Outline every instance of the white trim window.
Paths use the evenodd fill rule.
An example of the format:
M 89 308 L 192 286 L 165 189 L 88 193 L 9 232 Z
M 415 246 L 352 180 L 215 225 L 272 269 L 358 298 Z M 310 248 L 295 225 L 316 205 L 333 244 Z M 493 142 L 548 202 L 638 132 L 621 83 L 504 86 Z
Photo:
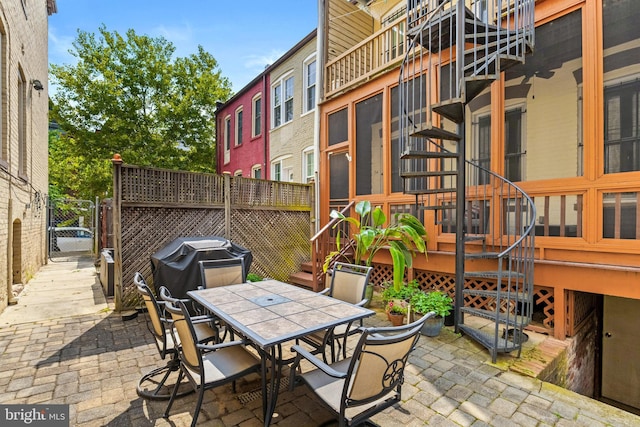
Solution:
M 303 97 L 303 114 L 314 110 L 316 106 L 316 86 L 317 72 L 316 65 L 317 65 L 315 53 L 306 59 L 303 65 L 304 86 Z
M 262 169 L 260 164 L 255 164 L 257 165 L 252 166 L 251 174 L 252 178 L 258 179 L 262 179 Z
M 309 147 L 302 151 L 302 172 L 303 182 L 310 183 L 315 177 L 315 166 L 314 147 Z
M 242 144 L 243 128 L 243 107 L 241 106 L 236 110 L 235 115 L 235 146 L 238 146 Z
M 285 165 L 285 161 L 293 156 L 289 155 L 275 159 L 271 163 L 271 174 L 272 180 L 285 182 L 289 182 L 293 180 L 292 168 Z
M 258 137 L 262 132 L 262 93 L 258 93 L 252 100 L 252 137 Z
M 277 81 L 272 87 L 272 98 L 273 102 L 272 109 L 272 128 L 275 128 L 283 124 L 285 124 L 293 120 L 293 106 L 294 84 L 294 77 L 289 73 Z
M 231 129 L 231 116 L 229 115 L 225 117 L 224 122 L 224 164 L 230 163 L 230 151 Z
M 242 171 L 243 170 L 239 169 L 234 172 L 234 176 L 241 177 L 242 177 Z

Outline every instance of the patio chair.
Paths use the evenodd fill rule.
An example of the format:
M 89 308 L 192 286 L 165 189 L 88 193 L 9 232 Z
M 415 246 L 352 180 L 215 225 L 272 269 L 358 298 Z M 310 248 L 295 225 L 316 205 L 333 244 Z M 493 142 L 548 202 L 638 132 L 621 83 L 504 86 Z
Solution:
M 235 380 L 252 373 L 260 371 L 261 363 L 260 359 L 245 348 L 246 341 L 236 341 L 220 343 L 213 345 L 206 345 L 198 342 L 192 320 L 184 301 L 178 300 L 176 304 L 166 303 L 166 309 L 173 317 L 175 334 L 181 343 L 179 359 L 180 363 L 179 381 L 186 377 L 194 390 L 198 392 L 198 397 L 191 425 L 195 427 L 204 396 L 204 391 L 232 382 L 235 394 Z M 169 417 L 169 413 L 179 387 L 175 386 L 164 415 L 165 419 Z
M 401 388 L 404 378 L 404 370 L 407 365 L 410 352 L 415 348 L 420 336 L 420 331 L 425 321 L 436 313 L 431 312 L 411 324 L 397 327 L 361 328 L 362 333 L 356 346 L 352 357 L 328 365 L 301 346 L 294 346 L 291 350 L 297 354 L 290 372 L 290 389 L 294 388 L 297 382 L 303 381 L 310 388 L 337 418 L 339 426 L 352 426 L 362 424 L 375 414 L 401 401 Z M 299 371 L 302 358 L 311 363 L 315 368 L 300 375 L 295 374 Z
M 199 261 L 202 285 L 205 288 L 209 288 L 242 283 L 246 281 L 244 262 L 243 258 L 230 258 L 226 259 L 220 259 Z
M 366 290 L 373 267 L 362 266 L 358 265 L 336 262 L 332 273 L 330 287 L 319 293 L 348 302 L 360 306 L 364 306 L 369 300 L 365 298 Z M 338 344 L 338 351 L 341 351 L 343 358 L 346 358 L 346 345 L 348 337 L 359 332 L 357 327 L 353 327 L 353 323 L 347 323 L 328 330 L 319 331 L 306 336 L 300 339 L 300 340 L 313 347 L 312 354 L 322 354 L 324 362 L 327 362 L 326 355 L 326 348 L 328 344 L 331 351 L 331 362 L 336 360 L 335 344 Z M 358 325 L 362 327 L 362 320 Z
M 139 293 L 142 297 L 148 313 L 147 320 L 147 326 L 153 337 L 160 356 L 164 360 L 169 356 L 166 365 L 150 371 L 139 380 L 136 392 L 142 397 L 154 400 L 169 399 L 171 394 L 172 385 L 165 385 L 171 373 L 179 370 L 178 351 L 179 342 L 176 344 L 170 331 L 172 327 L 172 320 L 165 314 L 165 301 L 158 301 L 140 273 L 136 272 L 134 276 L 134 282 Z M 199 323 L 197 327 L 198 341 L 207 342 L 214 340 L 218 334 L 206 323 Z M 179 394 L 183 395 L 192 392 L 192 390 L 188 390 Z
M 201 288 L 209 288 L 232 285 L 242 283 L 246 281 L 244 262 L 243 258 L 228 258 L 226 259 L 219 259 L 199 261 L 202 285 Z M 231 340 L 235 339 L 233 333 L 219 318 L 216 322 L 218 329 L 225 329 L 221 341 L 226 340 L 227 332 L 230 331 Z M 194 307 L 197 313 L 202 314 L 202 308 Z

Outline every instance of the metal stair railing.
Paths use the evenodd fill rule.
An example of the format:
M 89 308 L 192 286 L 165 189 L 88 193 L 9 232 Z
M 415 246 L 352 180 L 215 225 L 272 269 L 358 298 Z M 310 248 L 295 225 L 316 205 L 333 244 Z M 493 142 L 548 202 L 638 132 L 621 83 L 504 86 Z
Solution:
M 505 329 L 521 336 L 524 327 L 530 323 L 533 305 L 534 236 L 536 211 L 534 201 L 514 183 L 471 160 L 465 160 L 466 174 L 464 210 L 465 261 L 464 268 L 465 285 L 462 294 L 461 303 L 456 305 L 456 327 L 473 336 L 490 350 L 495 362 L 496 352 L 520 351 L 520 342 L 501 338 Z M 426 209 L 433 209 L 436 224 L 442 227 L 442 233 L 456 233 L 455 210 L 460 208 L 456 196 L 457 183 L 450 172 L 455 172 L 456 158 L 441 156 L 437 164 L 438 170 L 425 171 L 441 190 L 424 189 L 430 200 L 424 200 Z M 464 325 L 464 313 L 493 320 L 492 331 L 480 331 Z M 495 283 L 495 290 L 471 289 L 465 284 L 474 278 Z M 451 153 L 441 144 L 429 139 L 425 139 L 429 153 Z M 447 172 L 438 178 L 432 178 L 438 172 Z M 483 269 L 477 268 L 475 264 L 482 264 Z M 493 311 L 485 308 L 493 306 Z
M 533 309 L 535 228 L 536 208 L 532 199 L 518 186 L 504 177 L 467 160 L 468 177 L 481 174 L 489 181 L 481 186 L 466 186 L 467 206 L 480 205 L 479 201 L 484 199 L 483 205 L 490 206 L 489 224 L 482 235 L 466 234 L 473 237 L 483 237 L 482 248 L 471 251 L 474 245 L 471 241 L 466 244 L 465 278 L 479 277 L 495 281 L 495 294 L 466 288 L 463 292 L 465 298 L 478 296 L 488 301 L 495 297 L 493 313 L 465 307 L 456 307 L 459 326 L 462 331 L 473 336 L 491 352 L 494 364 L 498 352 L 509 352 L 517 350 L 520 357 L 523 329 L 531 322 Z M 464 312 L 491 319 L 494 323 L 493 330 L 483 331 L 464 324 Z M 474 261 L 479 259 L 492 260 L 497 269 L 488 271 L 478 270 L 471 267 Z

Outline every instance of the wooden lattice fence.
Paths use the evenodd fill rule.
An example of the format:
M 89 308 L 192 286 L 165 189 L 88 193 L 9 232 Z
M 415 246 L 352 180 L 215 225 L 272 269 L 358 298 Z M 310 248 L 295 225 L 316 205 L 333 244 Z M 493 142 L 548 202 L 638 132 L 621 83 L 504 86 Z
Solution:
M 534 286 L 534 323 L 527 328 L 535 331 L 549 334 L 553 334 L 554 320 L 554 307 L 553 288 Z M 434 290 L 440 290 L 455 298 L 455 277 L 449 274 L 418 269 L 414 269 L 405 275 L 405 281 L 409 275 L 417 280 L 421 289 L 425 291 Z M 594 305 L 593 300 L 587 295 L 575 295 L 570 292 L 569 296 L 576 300 L 575 304 L 566 303 L 567 307 L 578 307 L 575 314 L 568 313 L 567 320 L 572 323 L 567 325 L 568 336 L 572 335 L 578 328 L 579 323 L 584 320 L 593 309 Z M 393 270 L 391 265 L 374 263 L 374 268 L 370 281 L 375 285 L 380 285 L 391 282 L 393 278 Z M 465 295 L 466 306 L 491 310 L 495 309 L 495 299 L 486 297 Z M 496 290 L 496 283 L 489 280 L 467 279 L 466 287 L 470 289 L 487 290 Z M 518 307 L 502 307 L 503 310 L 517 311 Z
M 165 170 L 124 165 L 114 158 L 113 230 L 115 269 L 114 276 L 116 310 L 130 309 L 139 306 L 139 299 L 133 283 L 133 276 L 138 270 L 152 284 L 150 256 L 177 237 L 220 236 L 250 250 L 253 258 L 251 273 L 286 281 L 290 274 L 298 270 L 301 263 L 310 259 L 310 241 L 314 210 L 313 185 L 277 182 L 230 176 Z

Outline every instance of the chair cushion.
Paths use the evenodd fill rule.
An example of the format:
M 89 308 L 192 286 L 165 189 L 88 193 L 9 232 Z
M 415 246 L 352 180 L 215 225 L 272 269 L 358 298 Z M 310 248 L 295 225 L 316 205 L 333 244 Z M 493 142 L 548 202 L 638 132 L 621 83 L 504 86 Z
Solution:
M 326 374 L 319 369 L 315 369 L 306 373 L 301 376 L 311 389 L 338 414 L 340 411 L 340 406 L 345 379 L 334 378 Z M 377 400 L 360 406 L 351 407 L 346 409 L 345 416 L 349 421 L 359 414 L 391 397 L 396 397 L 397 393 L 393 390 Z M 351 358 L 347 358 L 331 365 L 331 367 L 337 371 L 346 372 L 351 362 Z
M 196 335 L 197 341 L 200 343 L 212 340 L 217 335 L 215 330 L 207 323 L 202 322 L 200 323 L 195 323 L 193 324 Z
M 204 383 L 208 384 L 224 380 L 255 368 L 260 365 L 260 360 L 253 354 L 246 350 L 243 346 L 238 345 L 236 346 L 223 348 L 203 355 L 202 360 L 205 378 Z M 196 383 L 202 384 L 201 378 L 199 372 L 185 365 L 185 366 Z

